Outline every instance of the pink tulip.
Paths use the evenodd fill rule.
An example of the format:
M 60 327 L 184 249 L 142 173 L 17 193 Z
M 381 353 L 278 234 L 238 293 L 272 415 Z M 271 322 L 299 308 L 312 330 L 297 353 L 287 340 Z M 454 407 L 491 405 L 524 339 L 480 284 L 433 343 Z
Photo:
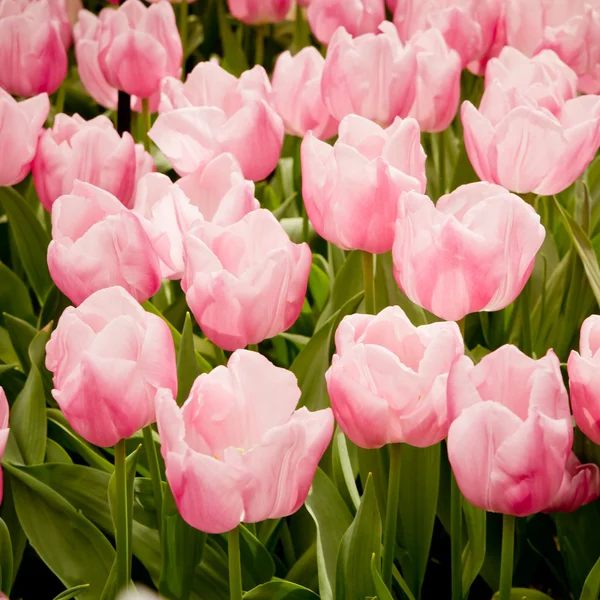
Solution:
M 2 387 L 0 387 L 0 460 L 1 460 L 5 450 L 9 432 L 8 421 L 9 423 L 9 405 L 4 391 Z M 2 470 L 0 467 L 0 505 L 3 498 L 3 477 Z
M 303 188 L 303 197 L 309 218 L 318 234 L 328 241 L 344 249 L 360 249 L 373 253 L 384 253 L 392 249 L 399 197 L 404 191 L 425 189 L 425 154 L 420 144 L 420 134 L 417 122 L 411 118 L 403 119 L 397 118 L 387 130 L 366 119 L 353 115 L 343 118 L 339 128 L 339 137 L 333 147 L 317 139 L 309 132 L 304 139 L 301 149 Z
M 43 126 L 50 109 L 50 104 L 47 94 L 41 94 L 30 99 L 18 102 L 0 88 L 0 186 L 10 186 L 21 182 L 28 174 L 38 146 L 38 139 L 43 130 Z
M 0 0 L 0 88 L 11 94 L 22 96 L 33 96 L 44 92 L 52 93 L 57 90 L 67 73 L 67 55 L 61 35 L 65 35 L 61 20 L 56 18 L 56 8 L 57 2 L 20 0 Z
M 430 29 L 422 33 L 418 33 L 411 39 L 409 44 L 415 50 L 417 57 L 417 68 L 416 97 L 409 114 L 417 120 L 422 131 L 433 132 L 442 131 L 448 127 L 457 113 L 460 96 L 460 86 L 462 66 L 460 57 L 456 51 L 449 49 L 441 33 L 436 29 Z
M 340 324 L 336 333 L 336 353 L 326 374 L 327 386 L 335 418 L 343 431 L 354 443 L 363 448 L 378 448 L 386 444 L 404 442 L 417 447 L 426 447 L 437 443 L 446 437 L 449 425 L 447 410 L 446 385 L 449 370 L 454 360 L 465 353 L 463 342 L 457 323 L 446 322 L 414 327 L 400 307 L 392 305 L 375 316 L 358 314 L 345 317 Z
M 108 117 L 100 116 L 86 122 L 77 114 L 72 117 L 59 113 L 55 119 L 53 127 L 44 131 L 40 139 L 37 153 L 32 165 L 33 175 L 37 193 L 43 206 L 50 211 L 55 200 L 61 195 L 71 193 L 75 179 L 91 183 L 113 194 L 127 207 L 131 204 L 137 180 L 145 173 L 154 167 L 152 157 L 144 151 L 141 145 L 136 146 L 130 134 L 126 132 L 120 137 Z
M 330 408 L 310 413 L 305 407 L 295 411 L 301 393 L 294 375 L 290 371 L 276 367 L 257 352 L 238 350 L 231 357 L 227 366 L 218 366 L 211 372 L 197 378 L 183 407 L 179 409 L 169 390 L 160 390 L 156 396 L 157 419 L 168 480 L 180 513 L 188 524 L 207 533 L 222 533 L 235 528 L 241 521 L 250 523 L 287 516 L 297 511 L 305 501 L 317 466 L 332 437 L 334 422 Z
M 507 345 L 484 357 L 476 366 L 466 355 L 455 362 L 448 377 L 448 408 L 452 421 L 448 436 L 448 456 L 460 490 L 470 503 L 484 510 L 519 516 L 530 515 L 550 507 L 560 491 L 573 440 L 573 434 L 567 393 L 562 380 L 559 360 L 551 350 L 541 360 L 534 360 L 521 353 L 516 347 Z
M 69 307 L 64 311 L 46 347 L 46 366 L 53 374 L 54 389 L 52 394 L 73 429 L 89 442 L 102 447 L 112 446 L 155 421 L 155 396 L 158 388 L 166 388 L 173 394 L 177 394 L 177 379 L 175 353 L 171 333 L 166 323 L 158 316 L 148 313 L 121 287 L 112 287 L 95 292 L 77 308 Z
M 225 228 L 205 221 L 184 236 L 185 272 L 182 284 L 188 304 L 207 338 L 225 350 L 233 350 L 263 341 L 288 329 L 299 316 L 305 296 L 311 261 L 311 252 L 307 244 L 293 244 L 271 212 L 263 209 L 250 212 L 238 222 Z
M 310 129 L 315 137 L 325 140 L 331 138 L 337 133 L 338 123 L 331 115 L 324 103 L 321 92 L 321 81 L 325 60 L 315 47 L 309 46 L 304 48 L 293 57 L 288 50 L 278 56 L 273 75 L 273 84 L 274 100 L 277 111 L 284 121 L 285 129 L 288 134 L 303 137 Z
M 147 8 L 140 0 L 128 0 L 116 10 L 104 9 L 100 14 L 100 32 L 98 38 L 98 63 L 106 81 L 110 86 L 141 98 L 148 98 L 159 91 L 161 80 L 167 76 L 179 76 L 183 55 L 182 45 L 177 28 L 174 12 L 170 3 L 164 0 Z
M 411 300 L 443 319 L 458 320 L 472 312 L 500 310 L 514 301 L 526 283 L 532 271 L 536 254 L 545 238 L 545 231 L 535 210 L 520 198 L 493 184 L 479 182 L 462 186 L 450 194 L 441 197 L 435 206 L 427 196 L 411 192 L 402 197 L 399 204 L 393 252 L 394 274 L 399 286 Z
M 384 125 L 390 124 L 396 116 L 406 117 L 414 102 L 416 91 L 416 57 L 413 49 L 402 45 L 395 27 L 390 22 L 384 22 L 379 25 L 380 34 L 366 34 L 353 38 L 342 26 L 335 32 L 328 48 L 322 79 L 322 91 L 325 103 L 334 117 L 339 120 L 350 114 L 356 114 Z
M 337 28 L 342 25 L 351 36 L 356 36 L 368 33 L 376 33 L 378 27 L 385 19 L 385 13 L 384 0 L 347 0 L 343 2 L 336 0 L 312 0 L 307 11 L 307 16 L 310 27 L 316 38 L 323 44 L 328 44 Z
M 292 8 L 293 0 L 228 0 L 229 10 L 234 17 L 247 24 L 254 25 L 269 23 L 276 23 L 284 20 Z
M 547 51 L 532 60 L 518 55 L 514 49 L 505 48 L 496 62 L 490 61 L 489 72 L 496 75 L 504 70 L 508 73 L 491 81 L 486 76 L 486 88 L 478 111 L 470 102 L 463 103 L 461 111 L 465 143 L 471 163 L 481 179 L 500 184 L 513 191 L 520 193 L 534 192 L 541 195 L 552 195 L 564 190 L 580 176 L 593 158 L 600 143 L 600 96 L 584 96 L 570 99 L 568 95 L 569 87 L 564 73 L 565 67 L 558 69 L 552 51 Z M 548 79 L 558 75 L 559 79 L 553 82 Z M 519 161 L 513 160 L 518 153 Z
M 247 179 L 258 181 L 267 177 L 277 166 L 283 141 L 284 129 L 282 120 L 271 105 L 272 91 L 268 76 L 261 65 L 243 73 L 238 80 L 216 64 L 210 61 L 200 63 L 192 70 L 184 84 L 173 78 L 163 80 L 160 113 L 149 134 L 180 175 L 187 175 L 204 166 L 219 154 L 228 152 L 234 155 Z
M 52 211 L 52 240 L 48 249 L 48 265 L 52 278 L 59 289 L 77 305 L 98 290 L 117 285 L 122 286 L 139 301 L 143 302 L 156 293 L 161 285 L 160 263 L 151 242 L 137 216 L 126 208 L 111 194 L 88 183 L 76 181 L 71 195 L 64 195 L 57 200 Z

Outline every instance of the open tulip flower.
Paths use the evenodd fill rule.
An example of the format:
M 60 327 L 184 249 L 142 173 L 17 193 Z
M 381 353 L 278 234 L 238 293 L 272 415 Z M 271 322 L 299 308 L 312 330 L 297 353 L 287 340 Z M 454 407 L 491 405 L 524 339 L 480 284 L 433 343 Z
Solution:
M 287 516 L 297 511 L 304 503 L 317 466 L 332 437 L 334 421 L 330 408 L 310 413 L 306 408 L 295 409 L 301 394 L 295 376 L 289 371 L 276 367 L 260 354 L 239 349 L 230 358 L 227 367 L 221 366 L 197 378 L 183 407 L 179 409 L 169 390 L 160 390 L 156 398 L 158 426 L 162 441 L 162 453 L 165 460 L 167 478 L 182 517 L 192 526 L 207 533 L 222 533 L 233 529 L 241 522 L 251 523 Z

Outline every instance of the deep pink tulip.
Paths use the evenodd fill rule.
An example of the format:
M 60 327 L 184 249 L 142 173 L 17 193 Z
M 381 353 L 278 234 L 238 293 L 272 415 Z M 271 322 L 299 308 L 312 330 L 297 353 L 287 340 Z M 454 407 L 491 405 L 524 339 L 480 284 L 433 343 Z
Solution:
M 50 104 L 47 94 L 41 94 L 30 99 L 18 102 L 0 88 L 0 186 L 10 186 L 21 182 L 28 174 L 37 149 L 39 137 L 50 108 Z
M 173 78 L 166 78 L 163 82 L 159 116 L 149 134 L 180 175 L 187 175 L 204 166 L 217 155 L 228 152 L 234 155 L 247 179 L 258 181 L 267 177 L 276 167 L 280 156 L 284 132 L 283 122 L 272 106 L 272 88 L 264 68 L 259 65 L 245 72 L 237 79 L 212 61 L 199 63 L 188 76 L 185 83 Z
M 399 286 L 411 300 L 443 319 L 458 320 L 472 312 L 500 310 L 514 301 L 526 283 L 532 271 L 536 254 L 545 238 L 545 231 L 535 210 L 519 197 L 496 185 L 480 182 L 462 186 L 450 194 L 441 197 L 435 206 L 427 196 L 411 192 L 400 198 L 393 251 L 394 274 Z
M 288 329 L 298 318 L 304 300 L 311 263 L 311 252 L 307 244 L 294 244 L 271 212 L 263 209 L 253 211 L 229 227 L 221 227 L 205 221 L 184 236 L 185 272 L 182 282 L 188 304 L 207 338 L 225 350 L 233 350 L 263 341 Z
M 463 356 L 454 363 L 448 378 L 448 407 L 452 421 L 448 436 L 448 456 L 460 490 L 473 505 L 485 510 L 520 516 L 530 515 L 550 507 L 560 491 L 573 440 L 573 433 L 567 393 L 562 379 L 559 360 L 551 350 L 541 360 L 534 360 L 521 353 L 516 347 L 506 345 L 486 356 L 475 366 L 469 357 Z
M 227 366 L 218 366 L 212 371 L 197 378 L 186 402 L 180 410 L 169 390 L 159 390 L 156 400 L 158 425 L 166 467 L 166 475 L 181 515 L 190 525 L 207 533 L 222 533 L 235 528 L 241 521 L 250 523 L 287 516 L 297 511 L 305 501 L 317 466 L 332 437 L 334 422 L 330 408 L 310 413 L 305 407 L 295 411 L 301 393 L 293 373 L 273 365 L 257 352 L 238 350 L 230 358 Z
M 470 102 L 464 102 L 461 110 L 465 143 L 471 163 L 481 179 L 500 184 L 513 191 L 520 193 L 534 192 L 541 195 L 552 195 L 564 190 L 578 178 L 593 158 L 600 143 L 600 96 L 569 97 L 570 90 L 565 72 L 566 67 L 559 68 L 554 53 L 546 51 L 533 59 L 528 59 L 511 48 L 505 48 L 498 59 L 489 62 L 488 71 L 494 78 L 486 77 L 486 88 L 478 111 Z M 518 153 L 519 161 L 512 160 Z
M 0 461 L 4 453 L 9 433 L 9 429 L 8 425 L 9 419 L 9 405 L 3 388 L 0 386 Z M 3 496 L 3 477 L 2 470 L 0 467 L 0 503 L 2 502 Z
M 71 193 L 74 181 L 79 180 L 91 183 L 113 194 L 127 207 L 131 204 L 137 180 L 144 174 L 153 168 L 153 158 L 143 150 L 143 146 L 135 144 L 130 134 L 126 132 L 120 137 L 109 119 L 104 116 L 99 116 L 89 121 L 85 121 L 77 114 L 72 117 L 64 114 L 57 114 L 53 127 L 44 131 L 39 140 L 38 150 L 32 165 L 33 174 L 36 190 L 43 206 L 50 211 L 55 200 L 61 195 Z
M 286 132 L 291 135 L 302 137 L 310 130 L 315 137 L 324 140 L 331 138 L 337 133 L 338 123 L 331 115 L 324 103 L 321 92 L 321 81 L 325 60 L 315 47 L 309 46 L 304 48 L 293 57 L 290 52 L 286 51 L 279 55 L 275 67 L 272 80 L 275 106 L 284 123 Z
M 393 24 L 386 21 L 379 25 L 379 34 L 365 34 L 354 38 L 341 26 L 335 33 L 328 48 L 322 80 L 322 91 L 325 102 L 333 116 L 340 120 L 347 115 L 356 114 L 384 125 L 390 124 L 396 116 L 406 117 L 414 102 L 416 91 L 416 57 L 413 49 L 401 43 L 396 29 Z
M 112 446 L 155 421 L 155 398 L 158 388 L 166 388 L 173 394 L 177 394 L 177 380 L 175 352 L 171 333 L 165 321 L 156 315 L 148 313 L 121 287 L 112 287 L 95 292 L 77 308 L 69 307 L 64 311 L 46 347 L 46 366 L 53 374 L 54 389 L 52 394 L 73 429 L 89 442 L 102 447 Z
M 426 447 L 437 443 L 446 437 L 449 425 L 447 408 L 446 387 L 449 370 L 455 359 L 464 354 L 463 341 L 457 323 L 445 322 L 415 327 L 399 306 L 386 307 L 377 316 L 357 314 L 345 317 L 340 324 L 336 333 L 336 352 L 326 376 L 328 391 L 336 420 L 346 435 L 357 445 L 364 448 L 378 448 L 386 444 L 404 442 L 417 447 Z
M 116 10 L 104 9 L 100 14 L 100 25 L 101 29 L 98 39 L 98 63 L 106 81 L 111 86 L 142 98 L 148 98 L 159 91 L 161 80 L 167 76 L 179 76 L 183 55 L 181 40 L 177 28 L 174 12 L 170 3 L 165 0 L 147 7 L 139 0 L 128 0 Z
M 457 52 L 448 47 L 440 31 L 436 29 L 430 29 L 424 32 L 416 34 L 408 43 L 415 50 L 417 57 L 417 76 L 415 101 L 408 115 L 416 119 L 422 131 L 433 132 L 442 131 L 448 127 L 457 113 L 460 96 L 460 86 L 462 66 L 460 57 Z
M 156 293 L 161 285 L 161 276 L 159 260 L 147 235 L 138 217 L 109 193 L 88 183 L 76 181 L 71 194 L 62 196 L 56 202 L 52 210 L 52 240 L 48 249 L 48 265 L 52 278 L 59 289 L 77 305 L 97 290 L 117 285 L 122 286 L 139 301 L 143 302 Z
M 258 25 L 268 23 L 276 23 L 284 20 L 290 11 L 293 5 L 293 0 L 227 0 L 230 12 L 234 17 L 247 24 L 254 25 Z
M 397 118 L 389 128 L 383 129 L 375 123 L 355 115 L 343 118 L 339 128 L 339 137 L 333 147 L 317 139 L 309 132 L 303 141 L 301 149 L 303 189 L 303 197 L 308 215 L 316 231 L 326 240 L 344 249 L 359 249 L 374 253 L 383 253 L 392 249 L 399 194 L 410 190 L 423 191 L 425 187 L 425 154 L 420 144 L 420 134 L 417 122 L 411 118 L 403 119 Z
M 65 46 L 62 37 L 66 35 L 62 20 L 56 16 L 61 15 L 59 1 L 0 0 L 0 88 L 9 93 L 20 96 L 33 96 L 44 92 L 52 93 L 57 90 L 67 73 L 67 58 Z M 70 27 L 66 18 L 69 31 L 66 42 L 70 37 Z
M 310 27 L 316 38 L 323 44 L 328 44 L 337 28 L 342 25 L 350 35 L 356 36 L 368 33 L 376 33 L 378 27 L 385 19 L 385 13 L 384 0 L 346 0 L 342 3 L 338 0 L 312 0 L 307 11 L 307 16 Z

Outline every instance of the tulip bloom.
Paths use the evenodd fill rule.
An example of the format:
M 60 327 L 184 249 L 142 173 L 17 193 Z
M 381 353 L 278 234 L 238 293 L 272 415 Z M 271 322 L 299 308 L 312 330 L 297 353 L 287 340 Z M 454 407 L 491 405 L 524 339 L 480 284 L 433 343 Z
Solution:
M 85 181 L 106 190 L 115 196 L 127 207 L 131 204 L 137 180 L 146 172 L 154 167 L 152 157 L 144 151 L 142 146 L 135 144 L 130 134 L 125 132 L 121 138 L 109 119 L 104 116 L 99 116 L 89 121 L 85 121 L 77 114 L 72 117 L 59 113 L 55 119 L 53 127 L 44 131 L 40 138 L 37 152 L 32 167 L 36 190 L 43 206 L 50 211 L 55 200 L 61 195 L 71 193 L 75 179 Z
M 580 176 L 593 158 L 600 143 L 600 96 L 568 97 L 564 74 L 551 86 L 547 79 L 561 71 L 556 66 L 556 59 L 551 51 L 546 51 L 533 59 L 528 59 L 513 49 L 505 48 L 496 62 L 491 60 L 487 71 L 497 77 L 492 80 L 486 76 L 486 88 L 478 111 L 470 102 L 464 102 L 461 110 L 465 143 L 471 164 L 481 179 L 500 184 L 517 193 L 534 192 L 541 195 L 552 195 L 564 190 Z M 518 153 L 519 161 L 512 160 Z M 508 73 L 498 77 L 503 70 Z
M 284 20 L 292 8 L 293 0 L 228 0 L 229 10 L 234 17 L 247 24 L 252 25 L 257 25 L 269 23 L 276 23 Z
M 64 42 L 61 36 L 66 35 L 66 43 L 70 37 L 70 30 L 67 36 L 61 19 L 56 17 L 60 14 L 58 2 L 18 0 L 0 0 L 0 88 L 9 93 L 20 96 L 33 96 L 44 92 L 52 93 L 57 90 L 67 73 L 67 56 Z
M 329 139 L 337 133 L 338 123 L 331 115 L 324 103 L 321 92 L 321 81 L 325 60 L 315 47 L 309 46 L 304 48 L 293 57 L 288 50 L 280 54 L 275 65 L 272 82 L 276 109 L 283 120 L 286 132 L 291 135 L 302 137 L 310 130 L 315 137 L 324 140 Z
M 339 137 L 333 147 L 316 139 L 309 131 L 301 146 L 303 186 L 303 197 L 308 215 L 316 231 L 326 240 L 344 249 L 359 249 L 373 253 L 384 253 L 392 249 L 399 194 L 410 190 L 423 191 L 425 187 L 425 154 L 420 144 L 420 134 L 417 122 L 413 118 L 397 119 L 386 130 L 366 119 L 352 115 L 343 119 L 339 128 Z
M 161 285 L 160 263 L 152 245 L 138 217 L 126 208 L 111 194 L 92 185 L 76 181 L 71 195 L 61 196 L 54 205 L 52 212 L 52 240 L 48 249 L 48 265 L 52 278 L 59 289 L 77 305 L 97 290 L 117 285 L 122 286 L 139 301 L 143 302 L 156 293 Z
M 384 22 L 379 25 L 379 34 L 366 34 L 353 38 L 342 26 L 335 32 L 328 48 L 322 79 L 322 91 L 325 102 L 333 116 L 340 121 L 345 115 L 356 114 L 384 125 L 390 124 L 396 116 L 405 117 L 414 103 L 416 90 L 416 58 L 414 50 L 408 46 L 404 47 L 399 38 L 396 28 L 390 22 Z
M 336 0 L 312 0 L 307 11 L 307 16 L 310 27 L 316 38 L 323 44 L 328 44 L 337 28 L 342 25 L 349 34 L 355 37 L 364 34 L 377 32 L 377 28 L 385 19 L 385 13 L 384 0 L 347 0 L 343 2 Z
M 277 166 L 283 142 L 284 129 L 282 120 L 271 105 L 272 91 L 268 76 L 261 65 L 243 73 L 238 80 L 216 64 L 210 61 L 199 63 L 189 74 L 185 83 L 173 78 L 166 78 L 163 82 L 159 116 L 148 134 L 169 160 L 179 175 L 187 175 L 204 166 L 217 155 L 228 152 L 234 155 L 247 179 L 258 181 L 267 177 Z
M 312 255 L 307 243 L 294 245 L 271 212 L 261 209 L 249 213 L 238 222 L 228 227 L 221 227 L 205 221 L 184 236 L 185 260 L 185 272 L 182 284 L 190 308 L 207 338 L 225 350 L 233 350 L 263 341 L 288 329 L 299 316 L 305 296 Z
M 545 231 L 535 210 L 520 198 L 493 184 L 479 182 L 462 186 L 450 194 L 441 197 L 435 206 L 428 197 L 410 191 L 400 199 L 393 251 L 394 273 L 397 283 L 411 300 L 443 319 L 458 320 L 472 312 L 500 310 L 514 301 L 528 280 L 534 265 L 535 257 L 545 237 Z
M 46 347 L 46 366 L 53 374 L 54 389 L 52 394 L 73 429 L 89 442 L 102 447 L 109 447 L 155 421 L 155 396 L 158 388 L 167 388 L 174 396 L 177 392 L 177 379 L 175 353 L 172 337 L 167 324 L 158 316 L 148 313 L 121 287 L 112 287 L 95 292 L 77 308 L 69 307 L 64 311 Z
M 38 139 L 43 130 L 43 126 L 49 112 L 50 106 L 47 94 L 41 94 L 30 99 L 18 102 L 2 89 L 0 89 L 0 186 L 10 186 L 21 182 L 28 174 L 38 146 Z
M 167 478 L 180 513 L 188 524 L 207 533 L 223 533 L 236 527 L 241 521 L 250 523 L 287 516 L 297 511 L 305 501 L 317 466 L 332 437 L 334 424 L 331 408 L 310 413 L 306 408 L 295 409 L 301 393 L 293 373 L 273 365 L 257 352 L 238 350 L 230 358 L 227 366 L 218 366 L 212 371 L 197 378 L 186 402 L 180 410 L 169 390 L 160 390 L 156 397 L 157 417 Z
M 8 420 L 9 422 L 9 405 L 4 391 L 2 387 L 0 387 L 0 461 L 4 453 L 9 433 Z M 3 477 L 2 470 L 0 467 L 0 503 L 2 502 L 3 496 Z
M 550 507 L 560 491 L 572 446 L 573 434 L 567 393 L 561 376 L 559 360 L 551 350 L 541 360 L 534 360 L 521 353 L 516 347 L 506 345 L 486 356 L 476 366 L 466 355 L 455 362 L 448 377 L 448 407 L 452 421 L 448 436 L 448 456 L 460 490 L 470 503 L 484 510 L 519 516 L 530 515 Z
M 426 447 L 437 443 L 446 437 L 449 425 L 447 410 L 446 385 L 449 370 L 454 360 L 465 353 L 463 341 L 457 323 L 444 322 L 415 327 L 399 306 L 386 307 L 377 316 L 357 314 L 343 318 L 336 332 L 336 353 L 326 374 L 327 386 L 335 418 L 343 431 L 354 443 L 363 448 L 378 448 L 386 444 L 404 442 L 417 447 Z

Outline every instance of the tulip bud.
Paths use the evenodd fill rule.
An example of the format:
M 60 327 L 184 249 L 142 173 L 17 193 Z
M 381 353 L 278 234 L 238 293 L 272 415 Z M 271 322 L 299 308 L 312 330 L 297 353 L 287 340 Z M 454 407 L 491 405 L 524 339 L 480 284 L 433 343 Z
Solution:
M 234 17 L 247 24 L 252 25 L 258 25 L 268 23 L 276 23 L 285 19 L 293 4 L 293 0 L 228 0 L 229 10 Z

